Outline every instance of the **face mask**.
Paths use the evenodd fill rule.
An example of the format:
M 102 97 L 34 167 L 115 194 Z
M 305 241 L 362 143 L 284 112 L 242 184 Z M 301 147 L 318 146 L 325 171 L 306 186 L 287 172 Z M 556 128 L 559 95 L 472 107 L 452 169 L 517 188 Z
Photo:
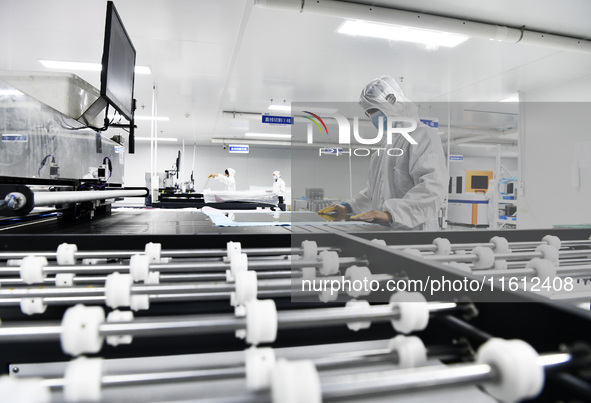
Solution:
M 375 126 L 377 130 L 379 126 L 379 118 L 380 116 L 384 119 L 383 120 L 384 129 L 387 121 L 387 118 L 385 114 L 381 111 L 379 111 L 371 115 L 371 120 L 374 126 Z

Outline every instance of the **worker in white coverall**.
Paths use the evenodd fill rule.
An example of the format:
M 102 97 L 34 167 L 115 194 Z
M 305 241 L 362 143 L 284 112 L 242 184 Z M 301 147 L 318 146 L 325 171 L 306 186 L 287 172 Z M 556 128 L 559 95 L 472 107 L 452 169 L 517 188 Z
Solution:
M 402 91 L 393 78 L 384 76 L 374 80 L 363 89 L 359 103 L 377 129 L 381 119 L 384 129 L 383 141 L 380 145 L 381 150 L 375 151 L 371 157 L 367 187 L 352 198 L 339 205 L 333 205 L 321 210 L 318 214 L 329 214 L 334 220 L 341 220 L 350 216 L 350 220 L 374 222 L 388 225 L 395 229 L 438 230 L 438 214 L 447 191 L 448 177 L 443 149 L 439 135 L 435 130 L 420 122 L 416 105 L 405 97 Z M 417 124 L 417 128 L 408 134 L 418 143 L 413 144 L 401 134 L 392 134 L 392 144 L 386 144 L 388 118 L 404 117 L 413 119 Z M 411 127 L 407 122 L 399 122 L 393 127 Z M 390 155 L 386 151 L 390 148 L 401 149 L 402 153 L 398 150 Z
M 224 174 L 219 173 L 217 174 L 210 174 L 208 178 L 213 178 L 217 180 L 226 186 L 226 190 L 232 191 L 236 191 L 235 170 L 231 168 L 226 168 Z
M 286 188 L 286 186 L 285 182 L 281 177 L 280 171 L 274 171 L 273 174 L 273 193 L 277 194 L 279 196 L 284 196 Z

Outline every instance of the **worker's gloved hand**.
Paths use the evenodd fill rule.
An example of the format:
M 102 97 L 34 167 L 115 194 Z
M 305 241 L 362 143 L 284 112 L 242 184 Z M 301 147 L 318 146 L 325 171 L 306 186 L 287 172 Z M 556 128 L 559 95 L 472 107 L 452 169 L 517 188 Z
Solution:
M 217 174 L 211 174 L 207 177 L 210 178 L 216 178 L 217 176 Z
M 334 204 L 319 211 L 318 214 L 322 216 L 330 221 L 336 221 L 343 220 L 347 218 L 348 210 L 344 205 L 338 205 Z
M 357 215 L 349 217 L 353 221 L 360 221 L 380 223 L 388 223 L 392 222 L 392 217 L 389 212 L 376 210 L 373 210 Z

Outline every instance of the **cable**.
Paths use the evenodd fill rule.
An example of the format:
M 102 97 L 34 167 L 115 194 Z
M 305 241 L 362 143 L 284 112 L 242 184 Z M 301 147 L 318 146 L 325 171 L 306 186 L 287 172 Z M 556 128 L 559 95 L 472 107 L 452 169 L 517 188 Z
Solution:
M 112 165 L 111 159 L 107 156 L 103 158 L 103 165 L 107 164 L 109 171 L 109 176 L 106 180 L 104 184 L 99 186 L 94 186 L 94 188 L 104 188 L 107 184 L 112 175 L 113 170 Z
M 44 167 L 46 163 L 48 158 L 50 157 L 52 158 L 51 162 L 54 163 L 55 163 L 55 157 L 51 154 L 49 154 L 45 156 L 40 163 L 38 170 L 38 174 L 39 178 L 41 176 L 40 172 L 43 167 Z

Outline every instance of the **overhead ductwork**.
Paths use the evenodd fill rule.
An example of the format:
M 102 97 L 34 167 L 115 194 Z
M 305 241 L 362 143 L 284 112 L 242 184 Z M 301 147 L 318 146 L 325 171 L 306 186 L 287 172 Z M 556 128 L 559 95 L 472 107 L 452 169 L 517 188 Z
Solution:
M 548 47 L 563 50 L 591 53 L 591 41 L 585 39 L 552 34 L 524 29 L 454 18 L 431 14 L 427 14 L 391 8 L 330 0 L 254 0 L 255 6 L 270 9 L 285 10 L 303 13 L 317 14 L 346 19 L 366 21 L 440 31 L 495 41 Z

